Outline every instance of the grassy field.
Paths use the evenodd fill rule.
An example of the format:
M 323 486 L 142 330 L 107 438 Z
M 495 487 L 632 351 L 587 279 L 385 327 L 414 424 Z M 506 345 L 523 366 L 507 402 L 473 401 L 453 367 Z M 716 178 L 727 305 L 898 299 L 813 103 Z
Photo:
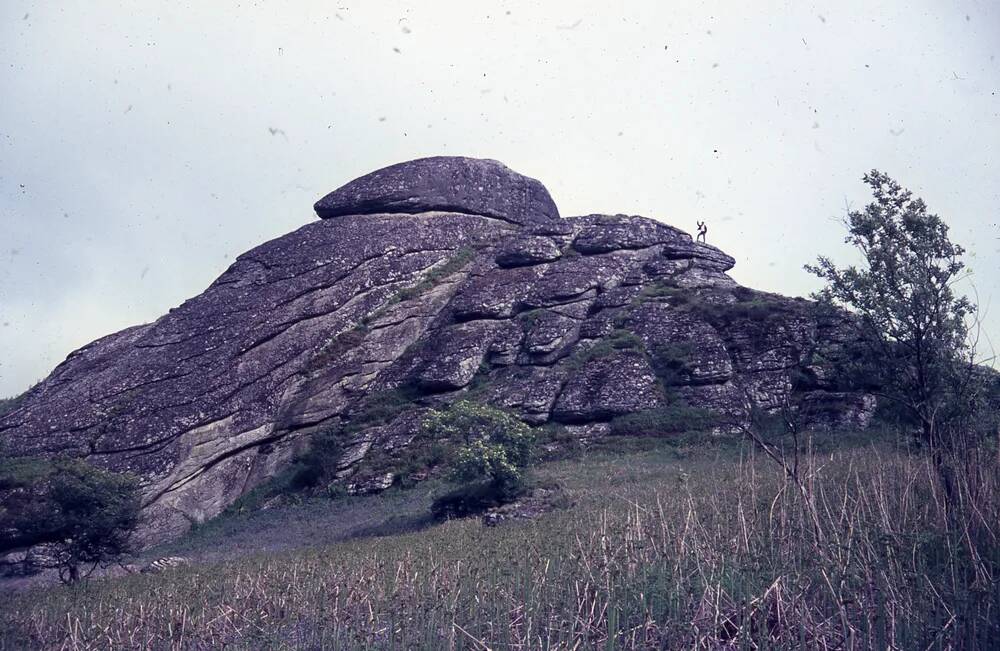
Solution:
M 807 491 L 795 490 L 766 458 L 745 447 L 687 448 L 659 446 L 622 453 L 596 453 L 539 466 L 536 473 L 542 481 L 558 483 L 574 506 L 531 521 L 484 528 L 477 519 L 428 526 L 424 514 L 434 486 L 372 498 L 309 504 L 231 518 L 202 529 L 165 550 L 188 554 L 203 561 L 158 575 L 135 575 L 67 587 L 38 588 L 11 595 L 0 611 L 1 648 L 120 649 L 758 649 L 988 649 L 1000 639 L 1000 477 L 995 456 L 982 459 L 963 474 L 961 514 L 946 514 L 934 473 L 924 457 L 884 442 L 804 456 L 801 468 Z

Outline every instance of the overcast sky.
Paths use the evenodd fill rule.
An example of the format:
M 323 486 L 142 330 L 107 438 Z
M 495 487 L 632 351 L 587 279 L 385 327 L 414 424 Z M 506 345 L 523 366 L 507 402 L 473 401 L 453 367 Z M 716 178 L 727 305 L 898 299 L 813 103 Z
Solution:
M 476 2 L 467 0 L 422 2 L 153 2 L 0 1 L 0 396 L 15 394 L 45 375 L 72 350 L 104 334 L 153 319 L 202 290 L 243 251 L 315 219 L 312 202 L 356 176 L 397 161 L 442 154 L 495 158 L 545 183 L 564 215 L 598 212 L 643 214 L 693 232 L 697 220 L 708 220 L 709 240 L 738 259 L 732 274 L 743 285 L 804 296 L 818 285 L 801 267 L 821 252 L 847 262 L 839 218 L 870 199 L 861 174 L 875 166 L 916 192 L 951 225 L 953 239 L 967 247 L 980 303 L 987 308 L 986 332 L 1000 346 L 1000 96 L 1000 3 L 936 0 L 801 2 Z

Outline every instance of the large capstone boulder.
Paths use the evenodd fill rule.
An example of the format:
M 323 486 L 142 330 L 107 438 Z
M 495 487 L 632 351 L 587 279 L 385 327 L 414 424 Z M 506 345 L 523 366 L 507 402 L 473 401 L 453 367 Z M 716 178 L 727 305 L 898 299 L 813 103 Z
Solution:
M 315 204 L 316 213 L 324 219 L 357 214 L 398 213 L 418 213 L 434 211 L 456 212 L 494 217 L 519 225 L 539 223 L 560 218 L 558 209 L 546 189 L 539 181 L 514 172 L 498 161 L 460 157 L 431 157 L 393 165 L 362 176 L 328 194 Z

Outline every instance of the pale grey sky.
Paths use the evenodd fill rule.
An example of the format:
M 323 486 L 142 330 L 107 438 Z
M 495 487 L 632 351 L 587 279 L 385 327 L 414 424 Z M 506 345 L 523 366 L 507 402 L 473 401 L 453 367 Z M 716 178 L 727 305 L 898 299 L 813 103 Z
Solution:
M 882 169 L 924 198 L 952 227 L 953 239 L 967 247 L 981 304 L 1000 303 L 1000 96 L 1000 4 L 990 1 L 925 0 L 806 2 L 478 2 L 463 0 L 416 2 L 153 2 L 1 0 L 0 5 L 0 396 L 15 394 L 46 374 L 72 350 L 106 333 L 153 319 L 202 290 L 244 250 L 315 219 L 311 206 L 318 197 L 360 174 L 402 160 L 441 154 L 496 158 L 546 184 L 564 215 L 598 212 L 642 213 L 693 232 L 696 220 L 708 220 L 710 240 L 737 258 L 733 275 L 741 284 L 802 296 L 818 285 L 801 267 L 822 252 L 847 261 L 838 217 L 870 199 L 859 177 L 871 167 Z M 985 330 L 1000 346 L 1000 304 L 988 311 Z

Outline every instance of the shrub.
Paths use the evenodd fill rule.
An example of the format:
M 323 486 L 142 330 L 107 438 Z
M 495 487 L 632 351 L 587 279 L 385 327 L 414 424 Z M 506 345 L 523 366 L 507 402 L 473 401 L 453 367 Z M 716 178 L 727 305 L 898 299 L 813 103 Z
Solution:
M 80 578 L 80 567 L 88 564 L 94 567 L 115 561 L 130 550 L 130 537 L 139 520 L 140 498 L 138 481 L 133 477 L 96 468 L 82 460 L 25 458 L 16 458 L 0 461 L 0 519 L 5 523 L 0 532 L 0 552 L 8 552 L 45 544 L 52 555 L 42 560 L 34 556 L 24 562 L 57 569 L 63 582 L 72 583 Z
M 313 436 L 310 446 L 292 465 L 289 487 L 293 491 L 313 488 L 329 483 L 334 477 L 343 454 L 339 430 L 334 429 L 319 433 Z
M 433 439 L 445 439 L 459 443 L 450 460 L 449 479 L 458 485 L 455 490 L 437 501 L 434 506 L 435 513 L 441 515 L 455 514 L 454 505 L 462 505 L 459 510 L 466 513 L 512 499 L 524 490 L 524 470 L 532 460 L 535 436 L 531 428 L 510 413 L 463 399 L 445 410 L 432 412 L 421 425 L 425 435 Z
M 432 507 L 432 513 L 438 519 L 462 518 L 478 514 L 490 508 L 499 506 L 509 501 L 511 497 L 506 490 L 491 482 L 485 481 L 479 481 L 463 484 L 455 487 L 434 500 Z
M 682 384 L 689 375 L 688 365 L 691 360 L 693 349 L 691 344 L 686 342 L 663 344 L 655 346 L 650 356 L 650 360 L 653 371 L 664 387 Z
M 294 502 L 303 494 L 325 493 L 328 497 L 336 497 L 339 493 L 336 487 L 331 485 L 336 475 L 343 452 L 342 440 L 343 430 L 339 428 L 333 428 L 313 435 L 307 448 L 296 457 L 289 466 L 240 497 L 225 510 L 228 514 L 250 512 L 259 510 L 276 498 L 287 499 Z

